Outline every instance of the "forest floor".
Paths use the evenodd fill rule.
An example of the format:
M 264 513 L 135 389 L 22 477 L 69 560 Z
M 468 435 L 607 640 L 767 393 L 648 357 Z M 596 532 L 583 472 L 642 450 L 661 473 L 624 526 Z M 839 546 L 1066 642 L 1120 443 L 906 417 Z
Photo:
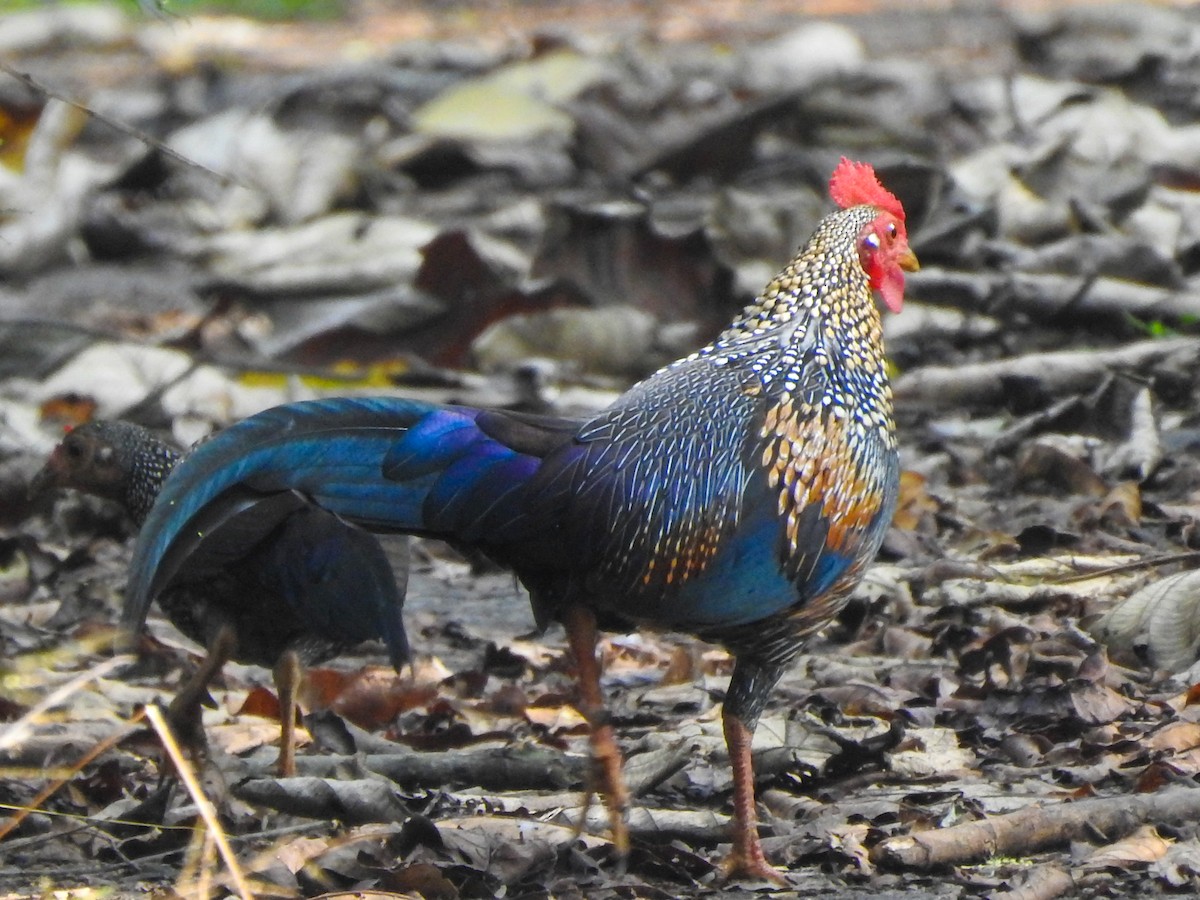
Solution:
M 434 2 L 362 2 L 345 21 L 266 24 L 230 18 L 135 16 L 111 6 L 61 6 L 0 17 L 0 804 L 0 896 L 236 896 L 236 877 L 198 811 L 205 797 L 254 896 L 586 897 L 1135 897 L 1200 891 L 1200 710 L 1192 671 L 1200 652 L 1200 254 L 1200 14 L 1171 5 L 786 2 Z M 155 611 L 135 655 L 111 655 L 134 529 L 110 503 L 76 495 L 26 497 L 26 486 L 66 427 L 93 416 L 136 419 L 186 444 L 269 405 L 306 397 L 378 392 L 575 414 L 601 408 L 638 377 L 703 343 L 766 283 L 829 208 L 823 184 L 840 155 L 871 161 L 904 203 L 922 271 L 910 277 L 905 310 L 886 323 L 904 471 L 899 508 L 879 558 L 841 616 L 814 641 L 774 693 L 754 744 L 765 848 L 791 885 L 716 882 L 732 807 L 719 714 L 732 663 L 726 652 L 679 635 L 606 636 L 604 683 L 636 796 L 628 868 L 614 865 L 601 808 L 574 834 L 587 773 L 587 736 L 561 631 L 539 632 L 516 580 L 432 541 L 414 544 L 404 615 L 417 658 L 398 674 L 372 644 L 307 673 L 298 778 L 275 777 L 279 716 L 268 670 L 229 664 L 215 687 L 194 789 L 170 774 L 159 735 L 138 711 L 170 695 L 201 655 Z

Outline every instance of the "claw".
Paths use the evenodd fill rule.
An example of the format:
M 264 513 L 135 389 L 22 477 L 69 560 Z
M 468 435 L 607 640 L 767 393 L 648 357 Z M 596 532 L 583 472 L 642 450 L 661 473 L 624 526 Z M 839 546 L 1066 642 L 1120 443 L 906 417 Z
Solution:
M 752 850 L 740 850 L 736 847 L 719 864 L 719 880 L 723 882 L 736 879 L 757 880 L 767 881 L 782 887 L 790 884 L 784 874 L 767 862 L 756 839 Z

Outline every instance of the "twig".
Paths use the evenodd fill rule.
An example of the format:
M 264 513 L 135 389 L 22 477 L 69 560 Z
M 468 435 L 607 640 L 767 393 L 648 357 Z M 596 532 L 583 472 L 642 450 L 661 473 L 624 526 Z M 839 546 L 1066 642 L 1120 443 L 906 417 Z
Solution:
M 1005 308 L 1021 312 L 1041 321 L 1048 321 L 1068 315 L 1074 320 L 1119 316 L 1179 323 L 1191 321 L 1200 305 L 1200 299 L 1193 293 L 1138 283 L 1106 276 L 1053 274 L 1020 272 L 1008 273 L 984 273 L 939 269 L 930 267 L 908 278 L 908 292 L 913 300 L 979 313 L 993 313 L 1000 297 Z
M 1124 795 L 1026 808 L 1015 812 L 940 830 L 888 838 L 872 849 L 871 858 L 877 865 L 926 871 L 943 866 L 964 864 L 998 856 L 1025 856 L 1079 840 L 1094 840 L 1098 835 L 1110 842 L 1132 831 L 1143 823 L 1186 825 L 1200 818 L 1200 788 L 1173 787 L 1153 794 Z
M 198 812 L 212 835 L 241 900 L 255 900 L 253 895 L 217 817 L 215 809 L 200 785 L 191 766 L 185 758 L 169 727 L 161 710 L 154 704 L 145 707 L 145 712 L 161 741 L 180 779 L 184 784 L 197 807 Z
M 100 122 L 149 146 L 166 156 L 183 165 L 211 176 L 224 186 L 240 185 L 239 181 L 232 176 L 218 172 L 179 153 L 158 139 L 128 124 L 93 109 L 85 104 L 70 98 L 36 79 L 31 75 L 14 68 L 7 63 L 0 61 L 0 69 L 26 85 L 40 95 L 54 99 L 80 110 Z
M 1134 571 L 1179 563 L 1200 562 L 1200 551 L 1188 551 L 1121 564 L 1090 572 L 1082 573 L 1053 580 L 1047 583 L 1054 584 L 1065 584 Z
M 898 402 L 919 402 L 941 407 L 975 405 L 998 405 L 1004 400 L 1005 380 L 1013 378 L 1035 379 L 1048 393 L 1056 395 L 1093 388 L 1104 374 L 1119 369 L 1142 369 L 1160 364 L 1170 358 L 1190 372 L 1200 363 L 1200 338 L 1183 337 L 1168 339 L 1153 339 L 1100 350 L 1078 350 L 1038 353 L 973 365 L 956 366 L 927 366 L 904 373 L 895 381 L 895 392 Z

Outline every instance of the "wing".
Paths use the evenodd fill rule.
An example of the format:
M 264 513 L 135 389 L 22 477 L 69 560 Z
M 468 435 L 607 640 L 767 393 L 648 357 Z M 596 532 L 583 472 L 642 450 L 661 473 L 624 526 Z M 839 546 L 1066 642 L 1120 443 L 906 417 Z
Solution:
M 745 393 L 744 378 L 731 370 L 714 367 L 709 360 L 694 359 L 669 368 L 670 377 L 652 377 L 621 397 L 614 406 L 587 422 L 571 441 L 549 455 L 527 488 L 529 512 L 575 569 L 616 588 L 632 598 L 669 591 L 705 570 L 726 536 L 737 527 L 750 470 L 744 438 L 755 417 L 757 399 Z

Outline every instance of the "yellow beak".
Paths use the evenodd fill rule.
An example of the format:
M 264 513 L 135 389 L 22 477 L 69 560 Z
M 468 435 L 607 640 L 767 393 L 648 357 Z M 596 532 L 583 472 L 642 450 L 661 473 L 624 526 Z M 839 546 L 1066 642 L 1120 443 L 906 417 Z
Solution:
M 906 247 L 903 252 L 896 257 L 896 262 L 902 270 L 909 272 L 914 272 L 919 271 L 920 267 L 919 262 L 913 251 Z

